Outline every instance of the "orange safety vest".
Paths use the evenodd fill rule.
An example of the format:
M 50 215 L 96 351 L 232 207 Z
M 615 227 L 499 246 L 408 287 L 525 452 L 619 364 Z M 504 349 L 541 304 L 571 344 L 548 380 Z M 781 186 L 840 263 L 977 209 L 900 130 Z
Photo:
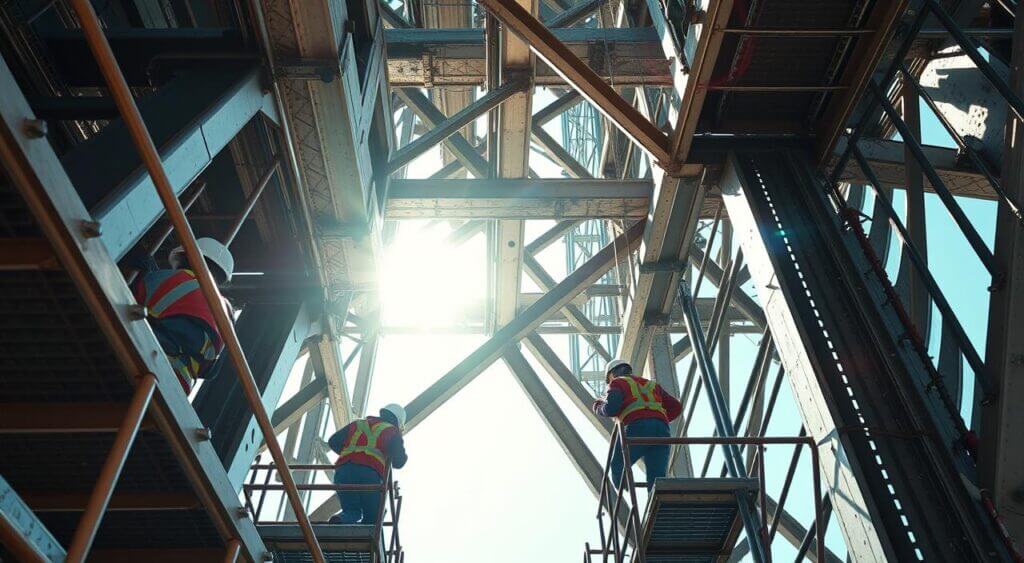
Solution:
M 199 350 L 173 350 L 174 345 L 161 343 L 165 348 L 169 362 L 176 373 L 186 392 L 190 392 L 195 380 L 206 372 L 222 352 L 224 345 L 208 305 L 200 289 L 198 281 L 191 270 L 159 270 L 141 276 L 135 285 L 134 292 L 137 301 L 146 307 L 148 317 L 154 322 L 173 317 L 190 317 L 200 321 L 208 329 L 203 331 L 203 344 Z M 155 331 L 159 339 L 161 335 L 159 331 Z M 230 310 L 229 305 L 225 304 L 225 308 Z
M 385 473 L 388 461 L 384 449 L 387 443 L 398 429 L 394 425 L 379 419 L 361 419 L 354 422 L 355 427 L 349 435 L 337 459 L 336 466 L 348 463 L 357 463 L 374 468 L 382 477 Z
M 661 402 L 656 396 L 657 384 L 653 379 L 641 384 L 636 377 L 628 376 L 617 378 L 625 381 L 630 391 L 630 396 L 624 398 L 624 407 L 616 418 L 625 423 L 628 417 L 638 412 L 646 410 L 655 412 L 667 419 L 666 411 Z

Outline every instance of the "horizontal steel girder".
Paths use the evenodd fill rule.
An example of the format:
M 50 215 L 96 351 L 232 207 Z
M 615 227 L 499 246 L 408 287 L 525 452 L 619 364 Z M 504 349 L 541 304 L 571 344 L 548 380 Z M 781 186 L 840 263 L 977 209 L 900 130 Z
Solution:
M 480 4 L 492 15 L 503 23 L 506 29 L 526 42 L 537 56 L 551 67 L 628 137 L 635 142 L 652 157 L 652 161 L 666 165 L 671 161 L 670 138 L 628 102 L 603 78 L 574 53 L 534 16 L 517 4 L 495 0 L 481 0 Z
M 546 318 L 562 308 L 578 294 L 597 281 L 621 259 L 625 259 L 639 244 L 645 221 L 639 221 L 560 282 L 541 299 L 516 316 L 473 352 L 409 403 L 406 407 L 408 416 L 407 429 L 412 429 L 438 407 L 467 385 L 502 355 L 508 346 L 517 344 L 520 340 L 538 328 Z
M 211 69 L 188 72 L 139 102 L 140 110 L 163 161 L 163 165 L 177 193 L 183 192 L 217 155 L 257 113 L 263 111 L 275 114 L 270 96 L 265 94 L 258 69 L 251 67 Z M 94 137 L 71 150 L 61 160 L 82 199 L 102 228 L 101 239 L 114 259 L 119 260 L 159 218 L 164 210 L 149 175 L 143 167 L 123 122 L 119 120 L 110 124 Z
M 997 196 L 982 174 L 967 163 L 962 162 L 956 149 L 932 146 L 923 146 L 929 162 L 934 166 L 939 177 L 953 195 L 994 200 Z M 906 183 L 905 147 L 901 141 L 877 139 L 862 139 L 857 145 L 884 186 L 902 189 Z M 864 184 L 869 183 L 867 176 L 855 160 L 851 159 L 838 179 L 844 182 Z M 832 159 L 825 168 L 831 170 L 840 154 L 845 150 L 847 141 L 845 136 L 840 142 Z M 932 184 L 924 177 L 925 191 L 934 192 Z
M 386 29 L 389 81 L 392 86 L 438 87 L 443 86 L 482 86 L 486 84 L 485 46 L 483 28 L 471 29 Z M 650 28 L 616 29 L 558 28 L 551 30 L 573 53 L 585 62 L 604 79 L 613 80 L 616 85 L 671 86 L 670 63 L 665 57 L 657 35 Z M 564 85 L 566 81 L 548 66 L 542 63 L 537 65 L 535 85 Z
M 385 214 L 386 219 L 426 218 L 551 219 L 637 219 L 646 217 L 651 190 L 651 181 L 644 180 L 503 179 L 467 180 L 391 180 Z

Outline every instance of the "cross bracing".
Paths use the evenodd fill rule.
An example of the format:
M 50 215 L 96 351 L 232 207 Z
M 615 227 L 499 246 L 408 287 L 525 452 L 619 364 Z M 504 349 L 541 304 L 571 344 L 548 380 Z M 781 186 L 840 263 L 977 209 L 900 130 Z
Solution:
M 387 385 L 388 339 L 420 334 L 476 335 L 479 345 L 430 374 L 408 403 L 410 440 L 492 366 L 507 372 L 590 491 L 601 491 L 603 455 L 587 435 L 609 437 L 612 428 L 589 411 L 589 402 L 603 391 L 605 362 L 624 356 L 684 402 L 684 417 L 671 429 L 676 437 L 809 436 L 818 446 L 825 483 L 825 518 L 814 521 L 803 446 L 781 454 L 745 446 L 675 445 L 670 464 L 672 476 L 738 477 L 766 469 L 765 503 L 743 521 L 764 513 L 765 535 L 739 534 L 732 558 L 780 555 L 837 560 L 1007 558 L 1020 531 L 1017 361 L 1014 321 L 1020 220 L 1016 121 L 1024 114 L 1013 64 L 1021 42 L 1004 2 L 789 3 L 561 1 L 393 2 L 256 0 L 207 10 L 187 1 L 155 7 L 127 1 L 99 14 L 127 87 L 134 91 L 169 180 L 195 232 L 234 240 L 244 267 L 264 275 L 240 278 L 221 290 L 244 305 L 237 329 L 257 394 L 246 399 L 226 374 L 195 396 L 194 409 L 213 432 L 216 456 L 179 450 L 222 539 L 255 559 L 261 539 L 243 524 L 224 525 L 225 488 L 270 473 L 245 472 L 260 451 L 299 466 L 331 463 L 325 435 L 372 410 Z M 5 87 L 29 114 L 7 109 L 4 171 L 39 224 L 75 201 L 101 226 L 78 233 L 67 219 L 5 258 L 5 271 L 51 268 L 88 252 L 92 270 L 74 278 L 96 312 L 127 295 L 113 264 L 132 248 L 169 249 L 152 183 L 137 161 L 85 174 L 101 157 L 132 149 L 73 11 L 58 1 L 35 11 L 15 2 L 3 7 Z M 479 292 L 443 326 L 391 321 L 380 265 L 400 241 L 439 232 L 446 252 L 472 253 Z M 327 465 L 296 471 L 289 493 L 273 496 L 262 517 L 324 519 L 336 510 L 329 493 L 300 488 L 329 482 L 332 471 Z M 5 401 L 4 435 L 68 431 L 36 414 L 41 406 Z M 51 498 L 12 478 L 11 487 L 46 526 L 84 503 Z M 50 125 L 51 152 L 42 156 L 25 148 L 40 125 L 18 125 L 28 114 Z M 31 176 L 59 159 L 69 182 L 41 187 Z M 116 511 L 148 502 L 200 506 L 188 499 L 114 496 Z M 80 238 L 97 231 L 103 249 L 70 246 L 60 227 Z M 81 415 L 65 424 L 107 432 L 118 425 Z M 132 341 L 115 349 L 125 363 L 153 342 Z M 189 402 L 176 396 L 172 424 L 185 424 Z M 283 447 L 252 432 L 264 425 L 280 436 Z M 24 238 L 18 220 L 5 217 L 9 237 Z M 273 551 L 294 540 L 265 531 Z M 919 458 L 928 460 L 928 471 L 898 471 Z M 843 383 L 868 369 L 876 384 Z M 438 272 L 423 267 L 425 300 Z M 268 413 L 252 417 L 246 405 L 256 397 Z M 157 398 L 171 390 L 157 374 Z

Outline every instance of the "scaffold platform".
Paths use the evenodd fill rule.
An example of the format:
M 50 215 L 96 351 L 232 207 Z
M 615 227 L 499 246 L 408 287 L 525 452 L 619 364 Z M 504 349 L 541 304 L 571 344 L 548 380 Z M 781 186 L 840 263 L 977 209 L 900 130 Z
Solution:
M 370 525 L 344 525 L 314 524 L 314 529 L 327 563 L 377 563 L 386 559 L 378 527 Z M 257 528 L 269 550 L 274 556 L 274 561 L 280 563 L 312 563 L 311 554 L 299 527 L 293 524 L 260 524 Z
M 663 479 L 657 480 L 650 496 L 641 534 L 641 550 L 647 563 L 714 563 L 728 560 L 742 525 L 739 512 L 739 502 L 746 502 L 743 497 L 753 497 L 758 491 L 757 479 Z

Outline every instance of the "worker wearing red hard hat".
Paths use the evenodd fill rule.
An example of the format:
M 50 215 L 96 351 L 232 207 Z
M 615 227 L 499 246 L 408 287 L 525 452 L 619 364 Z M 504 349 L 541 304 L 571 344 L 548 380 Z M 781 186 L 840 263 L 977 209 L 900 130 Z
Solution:
M 632 366 L 625 360 L 615 359 L 606 366 L 607 389 L 603 398 L 594 402 L 593 409 L 597 415 L 619 420 L 627 437 L 670 437 L 669 423 L 680 415 L 682 406 L 678 400 L 666 392 L 654 381 L 643 378 L 634 374 Z M 670 448 L 666 445 L 634 445 L 629 447 L 632 464 L 641 459 L 645 461 L 647 488 L 651 489 L 656 479 L 666 475 Z M 624 460 L 617 442 L 611 463 L 611 476 L 616 487 L 622 475 Z
M 396 404 L 389 404 L 381 409 L 379 417 L 368 417 L 350 423 L 329 438 L 328 443 L 332 450 L 339 455 L 336 464 L 334 483 L 340 485 L 382 485 L 388 467 L 401 468 L 407 463 L 407 458 L 402 437 L 406 416 L 404 408 Z M 382 496 L 380 491 L 338 491 L 342 511 L 330 518 L 329 523 L 375 525 L 381 509 Z

